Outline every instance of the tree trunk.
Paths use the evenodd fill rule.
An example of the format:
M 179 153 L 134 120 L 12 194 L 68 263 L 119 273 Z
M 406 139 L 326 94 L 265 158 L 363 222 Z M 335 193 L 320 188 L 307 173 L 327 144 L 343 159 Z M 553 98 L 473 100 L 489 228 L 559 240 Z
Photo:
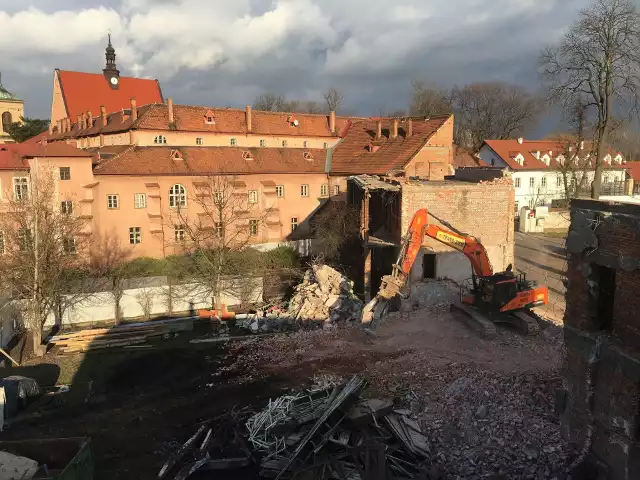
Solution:
M 598 133 L 598 147 L 597 152 L 596 165 L 594 175 L 594 179 L 592 184 L 591 193 L 591 198 L 595 199 L 599 199 L 601 188 L 604 155 L 605 149 L 606 125 L 599 128 Z
M 30 333 L 32 340 L 32 346 L 34 355 L 40 357 L 44 356 L 45 350 L 44 346 L 42 344 L 42 328 L 34 328 Z

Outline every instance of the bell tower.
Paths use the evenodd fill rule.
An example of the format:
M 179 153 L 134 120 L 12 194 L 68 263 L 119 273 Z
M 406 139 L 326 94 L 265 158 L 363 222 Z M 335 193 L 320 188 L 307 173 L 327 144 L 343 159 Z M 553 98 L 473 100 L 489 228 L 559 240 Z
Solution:
M 108 44 L 105 51 L 106 63 L 106 67 L 102 70 L 105 77 L 112 89 L 118 89 L 119 85 L 119 71 L 116 66 L 116 57 L 115 50 L 111 43 L 111 36 L 109 33 L 108 38 Z

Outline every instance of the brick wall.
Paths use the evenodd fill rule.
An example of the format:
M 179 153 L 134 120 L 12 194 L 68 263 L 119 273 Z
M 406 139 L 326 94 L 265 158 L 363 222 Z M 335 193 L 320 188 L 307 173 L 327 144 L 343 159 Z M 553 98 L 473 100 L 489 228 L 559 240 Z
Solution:
M 587 448 L 589 454 L 585 460 L 600 469 L 602 478 L 629 480 L 640 477 L 640 295 L 640 206 L 619 204 L 589 200 L 573 200 L 571 206 L 571 224 L 567 240 L 568 262 L 565 322 L 565 339 L 566 355 L 563 371 L 563 377 L 566 399 L 561 410 L 563 435 L 579 449 Z
M 514 261 L 514 189 L 508 185 L 483 185 L 450 181 L 446 182 L 410 182 L 402 186 L 401 215 L 402 233 L 406 233 L 410 221 L 415 211 L 421 208 L 427 208 L 430 213 L 430 222 L 450 229 L 439 221 L 448 222 L 451 226 L 462 232 L 479 238 L 487 250 L 495 271 L 501 270 Z M 425 239 L 425 251 L 442 252 L 454 252 L 451 248 L 433 239 Z M 470 277 L 470 268 L 467 260 L 460 263 L 464 268 L 463 276 Z M 455 279 L 455 275 L 439 272 L 437 276 L 447 276 Z
M 453 157 L 453 130 L 454 120 L 452 115 L 438 130 L 435 134 L 431 136 L 425 145 L 412 159 L 404 168 L 406 176 L 416 176 L 435 181 L 440 181 L 444 179 L 444 176 L 449 174 L 449 167 L 452 163 Z

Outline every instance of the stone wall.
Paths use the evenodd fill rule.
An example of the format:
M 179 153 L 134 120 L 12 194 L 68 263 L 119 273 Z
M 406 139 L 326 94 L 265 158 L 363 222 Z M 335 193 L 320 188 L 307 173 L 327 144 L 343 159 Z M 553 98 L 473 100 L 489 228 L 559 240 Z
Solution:
M 582 451 L 586 464 L 591 471 L 596 470 L 597 477 L 615 480 L 628 480 L 640 478 L 640 317 L 638 312 L 640 302 L 640 206 L 619 204 L 590 200 L 573 200 L 571 204 L 571 225 L 567 239 L 568 262 L 565 325 L 565 339 L 566 355 L 563 371 L 564 392 L 559 395 L 563 435 Z
M 409 224 L 414 213 L 421 208 L 427 208 L 430 215 L 429 221 L 450 230 L 456 230 L 477 237 L 486 248 L 495 271 L 501 271 L 514 262 L 514 191 L 512 186 L 499 184 L 476 184 L 451 181 L 443 182 L 410 182 L 402 186 L 401 218 L 402 234 L 406 233 Z M 438 254 L 436 261 L 436 276 L 450 278 L 459 282 L 471 276 L 471 270 L 469 262 L 462 254 L 435 240 L 426 238 L 422 254 L 430 252 Z M 420 256 L 416 261 L 411 274 L 412 281 L 422 278 L 422 261 Z

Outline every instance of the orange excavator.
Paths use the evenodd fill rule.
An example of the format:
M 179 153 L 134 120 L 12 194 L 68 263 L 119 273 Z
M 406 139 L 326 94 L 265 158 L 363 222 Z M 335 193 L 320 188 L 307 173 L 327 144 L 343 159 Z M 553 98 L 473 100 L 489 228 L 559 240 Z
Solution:
M 425 235 L 441 242 L 461 252 L 469 259 L 472 269 L 472 287 L 468 294 L 462 295 L 460 304 L 451 307 L 466 315 L 472 321 L 472 325 L 488 337 L 497 334 L 495 323 L 510 323 L 526 335 L 536 335 L 540 329 L 531 308 L 548 304 L 548 289 L 526 279 L 526 274 L 513 274 L 511 264 L 505 272 L 494 273 L 486 250 L 479 240 L 474 237 L 452 232 L 430 223 L 427 209 L 420 209 L 414 215 L 407 233 L 403 239 L 398 257 L 391 274 L 382 278 L 380 290 L 374 299 L 365 306 L 362 317 L 362 323 L 375 324 L 387 311 L 391 300 L 399 296 L 406 285 L 409 273 L 422 245 Z

